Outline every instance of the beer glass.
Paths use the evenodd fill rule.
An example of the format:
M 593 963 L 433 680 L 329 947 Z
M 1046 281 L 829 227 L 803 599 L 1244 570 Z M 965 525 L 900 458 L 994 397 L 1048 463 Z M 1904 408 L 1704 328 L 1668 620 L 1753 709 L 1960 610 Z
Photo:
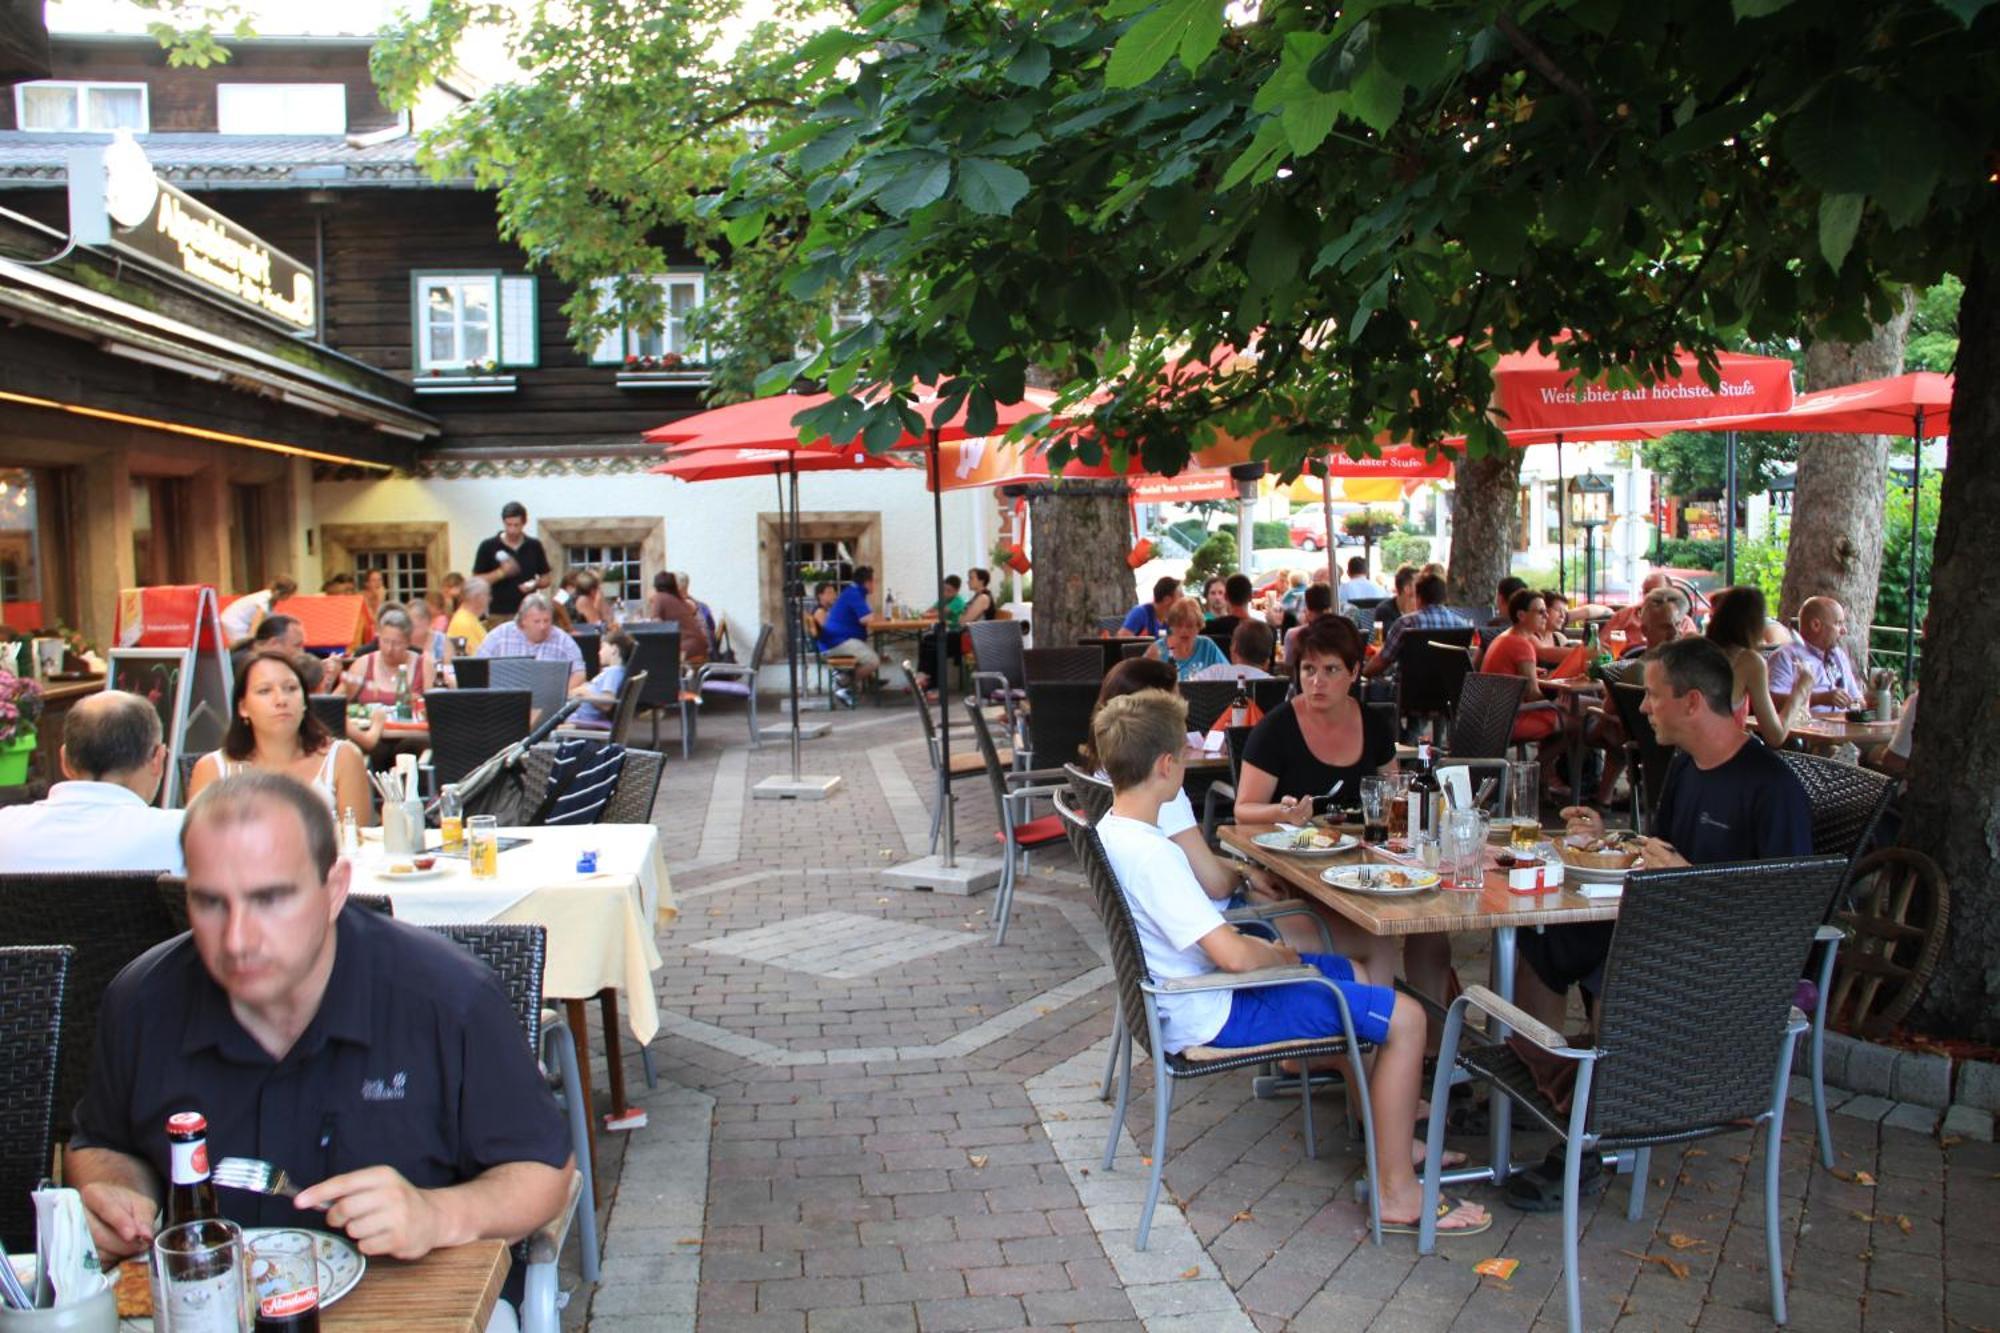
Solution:
M 471 877 L 475 879 L 497 879 L 498 836 L 496 816 L 476 815 L 466 820 L 466 831 Z
M 1514 821 L 1510 841 L 1515 852 L 1528 852 L 1541 840 L 1539 783 L 1541 767 L 1537 761 L 1514 761 L 1509 766 L 1508 774 L 1510 797 L 1508 809 Z
M 1363 840 L 1370 844 L 1379 844 L 1387 840 L 1389 827 L 1387 805 L 1392 787 L 1387 779 L 1377 776 L 1371 776 L 1360 779 L 1360 797 L 1364 821 Z
M 250 1279 L 257 1306 L 257 1328 L 260 1333 L 314 1333 L 319 1324 L 319 1310 L 333 1281 L 331 1266 L 320 1256 L 315 1236 L 302 1230 L 276 1230 L 260 1235 L 248 1245 Z
M 243 1233 L 232 1221 L 209 1219 L 168 1227 L 157 1234 L 153 1240 L 151 1277 L 154 1300 L 154 1326 L 158 1333 L 250 1333 L 253 1309 Z

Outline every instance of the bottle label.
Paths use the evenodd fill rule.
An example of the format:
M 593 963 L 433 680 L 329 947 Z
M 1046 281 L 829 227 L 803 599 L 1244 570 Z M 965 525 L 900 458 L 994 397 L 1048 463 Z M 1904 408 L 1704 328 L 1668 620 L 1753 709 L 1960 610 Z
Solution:
M 315 1308 L 320 1304 L 319 1290 L 316 1285 L 298 1290 L 265 1296 L 260 1299 L 259 1314 L 266 1318 L 284 1318 L 294 1316 Z
M 170 1144 L 172 1182 L 177 1185 L 198 1184 L 209 1179 L 210 1169 L 205 1138 L 187 1142 L 176 1141 Z

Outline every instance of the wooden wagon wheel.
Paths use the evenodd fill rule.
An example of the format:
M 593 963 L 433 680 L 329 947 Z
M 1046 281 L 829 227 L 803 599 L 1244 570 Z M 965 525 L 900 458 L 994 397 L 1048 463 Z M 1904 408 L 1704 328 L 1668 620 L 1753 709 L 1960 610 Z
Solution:
M 1922 994 L 1942 952 L 1949 915 L 1948 887 L 1940 868 L 1923 853 L 1899 846 L 1873 851 L 1856 866 L 1851 899 L 1853 907 L 1835 918 L 1847 934 L 1839 949 L 1828 1020 L 1835 1029 L 1868 1037 L 1884 1035 L 1907 1015 Z

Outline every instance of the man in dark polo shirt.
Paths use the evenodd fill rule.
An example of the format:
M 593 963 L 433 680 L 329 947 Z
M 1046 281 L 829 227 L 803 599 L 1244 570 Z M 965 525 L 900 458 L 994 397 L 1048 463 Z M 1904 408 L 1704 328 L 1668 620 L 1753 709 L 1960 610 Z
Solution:
M 491 591 L 490 616 L 511 618 L 518 610 L 523 598 L 548 586 L 552 568 L 542 543 L 525 532 L 528 516 L 525 506 L 516 501 L 509 501 L 502 507 L 502 532 L 482 540 L 475 553 L 472 574 L 487 581 Z
M 82 1193 L 99 1247 L 111 1255 L 135 1254 L 149 1243 L 170 1165 L 165 1120 L 176 1111 L 197 1110 L 207 1117 L 209 1155 L 267 1158 L 304 1187 L 295 1201 L 226 1190 L 218 1193 L 223 1213 L 240 1224 L 337 1228 L 365 1253 L 413 1260 L 436 1248 L 487 1238 L 517 1241 L 556 1216 L 565 1200 L 571 1168 L 568 1133 L 496 976 L 449 941 L 368 910 L 344 910 L 351 867 L 338 858 L 333 823 L 323 799 L 289 777 L 253 772 L 213 784 L 188 809 L 184 830 L 191 932 L 155 947 L 124 969 L 105 992 L 88 1086 L 78 1111 L 65 1174 Z

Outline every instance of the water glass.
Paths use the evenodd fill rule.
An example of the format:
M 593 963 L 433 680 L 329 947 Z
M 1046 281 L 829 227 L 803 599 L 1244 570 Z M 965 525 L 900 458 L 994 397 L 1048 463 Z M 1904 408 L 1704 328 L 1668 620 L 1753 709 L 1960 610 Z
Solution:
M 211 1219 L 165 1228 L 153 1240 L 151 1276 L 154 1301 L 154 1326 L 158 1333 L 249 1333 L 254 1315 L 242 1229 L 227 1220 Z
M 1445 850 L 1450 870 L 1446 877 L 1447 886 L 1469 891 L 1481 889 L 1484 883 L 1486 846 L 1491 827 L 1489 817 L 1482 810 L 1452 810 L 1445 819 Z
M 485 880 L 497 878 L 498 837 L 497 828 L 497 817 L 489 815 L 475 815 L 466 820 L 466 834 L 471 878 Z

